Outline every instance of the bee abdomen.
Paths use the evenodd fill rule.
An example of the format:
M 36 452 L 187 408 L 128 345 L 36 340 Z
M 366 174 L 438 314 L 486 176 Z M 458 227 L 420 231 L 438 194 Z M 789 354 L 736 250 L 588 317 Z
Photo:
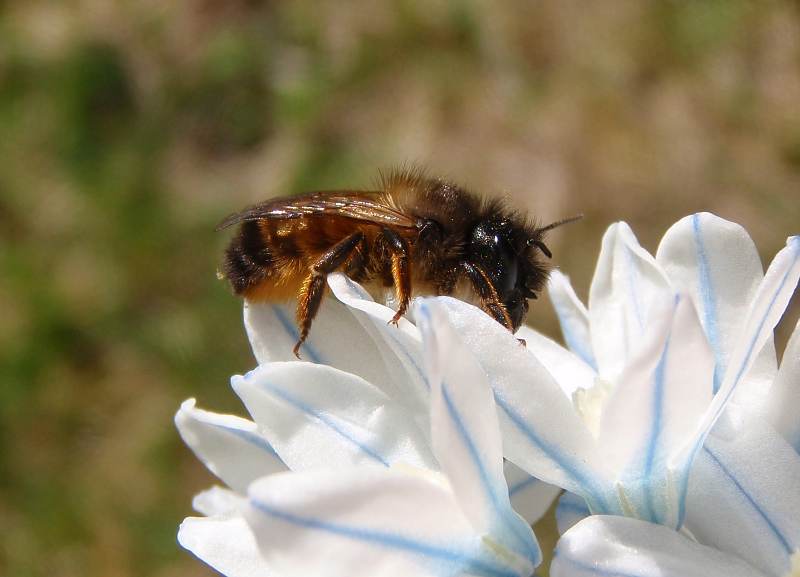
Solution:
M 239 234 L 232 241 L 227 250 L 224 265 L 224 272 L 235 292 L 240 295 L 265 279 L 274 264 L 274 257 L 264 239 L 257 221 L 247 221 L 242 224 Z

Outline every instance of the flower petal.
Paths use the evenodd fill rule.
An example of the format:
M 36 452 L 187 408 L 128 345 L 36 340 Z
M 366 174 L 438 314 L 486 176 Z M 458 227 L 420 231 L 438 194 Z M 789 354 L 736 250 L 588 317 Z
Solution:
M 509 552 L 502 559 L 481 548 L 481 540 L 461 511 L 454 497 L 441 477 L 423 473 L 362 467 L 332 473 L 321 471 L 275 475 L 258 481 L 250 487 L 250 506 L 246 515 L 256 537 L 262 554 L 277 573 L 286 577 L 302 576 L 333 577 L 433 575 L 449 576 L 464 573 L 486 576 L 501 577 L 530 574 L 534 568 Z
M 568 492 L 564 492 L 559 499 L 556 509 L 556 521 L 559 534 L 562 535 L 579 522 L 591 514 L 587 505 L 584 499 L 578 495 Z
M 541 562 L 541 553 L 529 525 L 511 509 L 503 468 L 502 445 L 495 404 L 485 375 L 469 351 L 460 340 L 447 318 L 447 310 L 434 300 L 420 299 L 414 312 L 423 336 L 426 370 L 432 391 L 431 408 L 431 433 L 434 452 L 458 499 L 463 510 L 479 534 L 490 534 L 507 547 L 528 558 L 534 567 Z
M 528 524 L 533 525 L 545 514 L 561 491 L 559 487 L 540 481 L 509 461 L 504 461 L 504 474 L 512 507 Z
M 715 355 L 716 367 L 714 378 L 714 393 L 719 389 L 744 322 L 742 311 L 748 309 L 764 276 L 761 262 L 754 243 L 743 227 L 708 213 L 699 213 L 681 219 L 666 232 L 658 248 L 656 259 L 667 273 L 670 283 L 676 291 L 688 293 L 700 314 L 702 324 Z M 774 346 L 771 337 L 757 363 L 766 381 L 770 383 L 776 369 Z
M 626 515 L 677 528 L 680 524 L 680 510 L 685 482 L 673 483 L 673 479 L 685 479 L 689 472 L 690 460 L 676 461 L 670 459 L 697 436 L 697 427 L 711 400 L 714 360 L 693 305 L 688 296 L 676 297 L 674 306 L 659 313 L 654 309 L 651 313 L 650 329 L 637 353 L 631 358 L 607 404 L 602 416 L 599 443 L 611 467 L 620 471 L 619 491 L 624 491 Z
M 212 487 L 195 495 L 192 502 L 193 508 L 198 512 L 208 517 L 216 515 L 222 515 L 238 512 L 247 500 L 241 495 L 228 489 L 218 486 L 212 486 Z
M 376 387 L 359 377 L 328 366 L 305 363 L 290 362 L 262 365 L 246 375 L 232 378 L 232 385 L 280 456 L 292 470 L 339 467 L 368 463 L 386 466 L 401 462 L 422 467 L 435 468 L 435 461 L 430 452 L 427 436 L 420 431 L 404 409 Z
M 737 555 L 771 575 L 782 575 L 789 572 L 791 555 L 800 548 L 800 456 L 763 419 L 749 418 L 742 422 L 732 419 L 721 420 L 706 440 L 695 461 L 691 476 L 687 501 L 686 526 L 701 542 Z
M 575 412 L 570 401 L 541 362 L 506 329 L 478 308 L 459 300 L 448 297 L 436 297 L 436 301 L 448 308 L 448 318 L 463 343 L 471 352 L 488 378 L 494 394 L 503 438 L 503 448 L 505 456 L 530 474 L 544 481 L 581 494 L 600 508 L 605 509 L 605 484 L 609 477 L 590 432 Z
M 585 306 L 578 298 L 567 276 L 557 270 L 552 270 L 548 285 L 548 293 L 558 317 L 564 339 L 570 350 L 577 355 L 596 372 L 597 366 L 592 347 L 588 312 Z
M 767 398 L 766 417 L 783 437 L 800 453 L 800 417 L 797 412 L 800 405 L 800 322 L 798 322 L 787 344 L 777 376 Z
M 300 350 L 301 359 L 315 363 L 334 366 L 342 370 L 358 375 L 384 390 L 392 390 L 395 386 L 391 373 L 372 338 L 354 317 L 350 309 L 336 299 L 326 298 L 321 305 L 312 327 L 308 338 Z M 294 304 L 255 303 L 246 301 L 244 307 L 244 322 L 254 355 L 259 364 L 280 361 L 297 361 L 292 352 L 299 335 L 295 318 Z
M 596 270 L 591 285 L 589 299 L 589 311 L 592 345 L 600 376 L 612 382 L 622 370 L 648 328 L 648 318 L 654 303 L 672 300 L 672 292 L 662 270 L 651 255 L 641 247 L 629 226 L 623 221 L 610 226 L 604 236 Z
M 739 559 L 699 544 L 663 526 L 625 517 L 591 516 L 570 529 L 559 541 L 550 570 L 551 577 L 587 577 L 592 576 L 613 577 L 766 577 Z
M 800 274 L 800 236 L 787 238 L 787 246 L 775 256 L 758 288 L 745 322 L 736 348 L 731 356 L 729 365 L 719 391 L 715 396 L 702 426 L 704 430 L 709 430 L 722 412 L 732 395 L 737 392 L 737 402 L 741 402 L 745 405 L 763 401 L 764 391 L 748 388 L 758 382 L 743 379 L 752 365 L 758 353 L 772 336 L 773 332 L 796 288 Z M 742 390 L 736 392 L 740 385 Z
M 195 453 L 208 469 L 234 490 L 243 493 L 253 480 L 267 474 L 287 470 L 285 466 L 267 441 L 258 431 L 255 423 L 232 415 L 222 415 L 195 408 L 195 399 L 187 399 L 181 406 L 175 416 L 175 423 L 184 441 Z
M 571 351 L 566 349 L 554 341 L 527 326 L 522 326 L 516 333 L 516 337 L 525 341 L 527 349 L 535 355 L 545 368 L 554 378 L 569 399 L 577 389 L 588 389 L 594 385 L 596 374 L 592 368 Z
M 386 393 L 396 401 L 408 406 L 410 413 L 420 418 L 426 431 L 429 429 L 428 412 L 429 393 L 424 374 L 420 334 L 416 327 L 404 318 L 400 319 L 397 326 L 390 323 L 396 311 L 374 301 L 362 287 L 340 272 L 328 276 L 328 284 L 336 298 L 350 307 L 352 313 L 376 344 L 395 385 L 392 390 L 384 389 Z
M 227 577 L 261 577 L 272 574 L 259 552 L 252 531 L 243 517 L 239 515 L 222 515 L 203 518 L 187 517 L 181 525 L 178 534 L 178 541 L 180 545 L 191 552 L 201 560 Z

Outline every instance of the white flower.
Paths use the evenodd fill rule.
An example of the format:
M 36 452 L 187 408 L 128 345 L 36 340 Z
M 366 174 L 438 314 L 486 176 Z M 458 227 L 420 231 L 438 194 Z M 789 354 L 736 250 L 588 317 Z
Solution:
M 800 546 L 800 457 L 770 423 L 732 406 L 728 415 L 707 438 L 693 465 L 686 505 L 685 534 L 665 530 L 660 526 L 622 517 L 592 516 L 579 521 L 589 513 L 568 500 L 563 515 L 572 517 L 558 527 L 563 530 L 576 523 L 559 541 L 551 571 L 554 576 L 580 576 L 605 572 L 647 577 L 658 575 L 662 577 L 750 575 L 765 577 L 797 577 Z M 796 329 L 793 339 L 796 344 L 800 331 Z
M 541 438 L 554 435 L 545 416 L 531 414 L 526 419 L 530 451 L 516 451 L 524 442 L 507 444 L 507 456 L 528 472 L 584 497 L 592 513 L 607 513 L 640 518 L 676 528 L 682 524 L 689 472 L 693 459 L 735 392 L 739 404 L 766 406 L 765 384 L 776 374 L 772 333 L 800 277 L 800 238 L 792 237 L 763 276 L 753 244 L 741 228 L 706 213 L 685 218 L 667 231 L 655 259 L 640 247 L 627 224 L 614 224 L 605 235 L 590 293 L 588 310 L 580 303 L 563 275 L 554 273 L 550 289 L 572 356 L 537 333 L 522 334 L 531 350 L 575 402 L 571 415 L 560 414 L 560 426 L 577 430 L 573 454 L 555 454 Z M 538 377 L 528 397 L 540 394 L 545 379 Z M 514 411 L 525 405 L 519 395 L 509 404 Z
M 492 396 L 485 379 L 435 303 L 417 303 L 417 313 L 422 319 L 429 378 L 432 390 L 431 423 L 432 446 L 437 464 L 424 469 L 395 465 L 389 468 L 370 466 L 273 475 L 250 485 L 247 516 L 268 565 L 282 575 L 348 576 L 353 575 L 439 575 L 530 576 L 542 558 L 529 525 L 512 510 L 503 473 L 502 447 Z M 441 365 L 443 356 L 452 361 Z M 432 472 L 440 466 L 442 474 Z
M 709 547 L 701 545 L 666 527 L 635 519 L 615 516 L 594 515 L 582 521 L 572 529 L 560 540 L 550 570 L 551 577 L 582 577 L 618 575 L 629 577 L 764 577 L 759 572 L 740 559 L 725 555 Z
M 427 341 L 441 343 L 436 350 L 466 357 L 461 367 L 472 366 L 472 380 L 453 393 L 453 398 L 473 412 L 469 425 L 478 423 L 482 429 L 474 438 L 487 445 L 480 452 L 481 476 L 463 469 L 469 456 L 453 454 L 453 433 L 440 425 L 439 443 L 450 445 L 444 457 L 435 458 L 436 434 L 431 435 L 430 386 L 437 392 L 436 380 L 452 369 L 426 376 L 421 332 L 404 319 L 399 329 L 387 324 L 394 312 L 371 301 L 361 288 L 342 275 L 333 275 L 329 281 L 336 295 L 350 307 L 332 301 L 326 304 L 302 353 L 307 357 L 332 362 L 370 377 L 377 386 L 356 375 L 326 365 L 279 360 L 290 357 L 295 334 L 285 306 L 248 306 L 245 311 L 246 324 L 256 356 L 263 364 L 243 377 L 233 377 L 232 384 L 256 422 L 195 409 L 193 400 L 186 401 L 176 415 L 176 423 L 185 441 L 212 471 L 233 490 L 216 487 L 195 497 L 194 506 L 207 517 L 185 519 L 179 533 L 180 544 L 229 577 L 261 574 L 266 568 L 285 567 L 278 574 L 291 574 L 280 559 L 264 558 L 256 546 L 256 536 L 273 534 L 250 530 L 242 514 L 248 495 L 264 507 L 250 508 L 253 525 L 263 526 L 265 507 L 287 506 L 299 516 L 308 502 L 316 513 L 324 502 L 360 502 L 370 516 L 373 532 L 413 529 L 424 517 L 397 517 L 394 505 L 384 508 L 392 492 L 403 486 L 395 503 L 409 511 L 428 511 L 439 520 L 417 534 L 419 544 L 440 542 L 446 545 L 437 555 L 452 555 L 451 563 L 473 561 L 488 574 L 520 570 L 529 572 L 539 561 L 538 547 L 526 522 L 519 520 L 509 504 L 505 475 L 511 485 L 513 505 L 532 523 L 544 513 L 559 490 L 531 478 L 508 462 L 503 466 L 498 434 L 486 420 L 495 419 L 488 388 L 477 406 L 473 398 L 461 399 L 465 392 L 485 387 L 470 355 L 452 345 L 445 328 Z M 332 517 L 326 523 L 358 525 L 359 517 Z M 488 484 L 493 501 L 490 507 L 474 492 Z M 293 503 L 272 501 L 277 494 L 287 496 L 297 487 Z M 444 423 L 440 400 L 438 405 L 439 424 Z M 300 551 L 298 560 L 308 560 L 309 554 Z M 274 490 L 286 482 L 288 490 Z M 493 559 L 499 555 L 503 569 Z M 475 422 L 476 405 L 481 417 Z M 273 475 L 291 469 L 294 473 Z
M 230 415 L 220 415 L 195 408 L 194 398 L 183 403 L 175 417 L 176 424 L 184 440 L 211 471 L 232 489 L 213 487 L 195 496 L 192 507 L 205 517 L 188 517 L 182 522 L 178 535 L 179 543 L 209 565 L 228 577 L 251 577 L 264 574 L 265 564 L 257 550 L 255 539 L 240 512 L 244 502 L 243 496 L 250 483 L 261 476 L 287 469 L 267 441 L 258 431 L 255 423 Z
M 399 463 L 416 467 L 435 467 L 428 437 L 419 430 L 407 412 L 373 385 L 356 376 L 327 366 L 295 362 L 275 362 L 260 366 L 246 375 L 232 379 L 234 389 L 244 402 L 256 423 L 228 415 L 220 415 L 196 409 L 193 400 L 186 401 L 176 415 L 176 424 L 183 438 L 212 472 L 233 490 L 214 488 L 197 496 L 193 504 L 206 518 L 186 518 L 179 532 L 179 543 L 228 577 L 262 574 L 267 566 L 257 549 L 254 537 L 242 515 L 248 489 L 252 483 L 267 475 L 289 470 L 304 472 L 328 469 L 346 469 L 361 465 L 384 467 Z
M 559 507 L 559 529 L 566 532 L 558 545 L 551 573 L 556 576 L 578 576 L 602 573 L 622 573 L 633 576 L 737 575 L 796 576 L 800 559 L 800 461 L 796 448 L 800 423 L 800 325 L 796 326 L 778 370 L 770 333 L 759 353 L 758 332 L 775 324 L 795 286 L 800 255 L 800 238 L 790 238 L 785 249 L 775 259 L 764 277 L 752 242 L 741 227 L 706 214 L 686 218 L 670 229 L 659 247 L 657 262 L 663 266 L 672 287 L 686 291 L 697 304 L 715 359 L 714 387 L 731 401 L 723 413 L 700 447 L 693 462 L 685 505 L 684 534 L 671 532 L 657 526 L 630 519 L 595 516 L 584 519 L 589 513 L 575 496 L 563 497 Z M 749 371 L 739 360 L 744 354 L 755 358 Z
M 437 574 L 463 570 L 487 574 L 519 574 L 539 562 L 507 500 L 517 507 L 521 495 L 530 496 L 524 518 L 531 522 L 544 512 L 557 490 L 533 477 L 569 490 L 561 504 L 563 529 L 589 512 L 628 515 L 678 528 L 684 520 L 702 532 L 706 520 L 685 511 L 690 465 L 716 457 L 726 472 L 713 478 L 734 485 L 747 479 L 747 471 L 727 475 L 741 459 L 718 444 L 737 422 L 730 411 L 720 420 L 731 400 L 747 408 L 746 422 L 770 422 L 790 439 L 799 431 L 784 402 L 799 398 L 790 373 L 776 379 L 771 335 L 800 277 L 800 240 L 792 238 L 761 279 L 741 250 L 733 263 L 720 248 L 743 247 L 741 235 L 711 215 L 696 215 L 676 224 L 665 237 L 656 260 L 640 247 L 626 224 L 613 225 L 605 236 L 587 312 L 562 275 L 554 274 L 551 292 L 573 353 L 526 327 L 515 336 L 473 306 L 444 296 L 417 306 L 434 320 L 419 319 L 425 333 L 403 318 L 398 329 L 388 324 L 394 311 L 372 301 L 362 288 L 339 273 L 328 278 L 336 299 L 325 303 L 301 355 L 317 364 L 288 362 L 297 335 L 289 308 L 277 306 L 246 306 L 245 323 L 260 368 L 232 382 L 256 422 L 197 411 L 189 401 L 175 417 L 183 436 L 205 463 L 234 490 L 214 489 L 195 498 L 195 507 L 208 517 L 186 519 L 179 535 L 182 544 L 226 575 L 251 575 L 268 565 L 286 574 L 325 570 L 311 550 L 340 553 L 345 573 L 355 571 L 355 560 L 367 557 L 390 566 Z M 448 390 L 470 416 L 480 404 L 492 417 L 463 419 L 468 435 L 459 434 L 459 419 L 448 417 Z M 429 503 L 441 525 L 426 520 L 422 532 L 403 508 L 410 502 Z M 492 440 L 495 403 L 503 441 L 503 454 L 524 470 L 507 465 L 504 480 L 500 474 L 499 440 Z M 461 450 L 443 449 L 442 438 L 456 444 L 461 436 Z M 716 489 L 720 500 L 732 489 L 721 482 Z M 414 499 L 403 500 L 396 492 L 402 485 Z M 783 449 L 762 451 L 766 463 Z M 748 279 L 747 291 L 729 286 Z M 291 471 L 257 478 L 288 466 Z M 434 549 L 419 548 L 418 536 Z M 399 531 L 400 541 L 382 539 Z M 448 542 L 457 550 L 442 552 Z M 448 387 L 454 374 L 459 386 Z
M 629 228 L 623 222 L 611 227 L 604 240 L 604 247 L 590 293 L 589 311 L 580 303 L 565 276 L 555 271 L 549 289 L 568 346 L 598 373 L 603 382 L 613 381 L 628 362 L 647 320 L 650 303 L 664 294 L 666 281 L 673 294 L 688 294 L 700 318 L 703 330 L 714 357 L 713 394 L 718 392 L 726 376 L 736 391 L 733 401 L 768 417 L 787 434 L 800 440 L 800 427 L 791 413 L 785 414 L 786 403 L 775 401 L 796 393 L 787 380 L 777 375 L 777 364 L 771 330 L 780 318 L 797 283 L 800 252 L 800 238 L 792 237 L 773 262 L 766 278 L 754 243 L 742 227 L 708 213 L 699 213 L 680 220 L 667 231 L 654 259 L 639 246 Z M 728 368 L 737 361 L 742 361 L 733 370 Z M 611 256 L 622 251 L 624 256 Z
M 800 389 L 800 322 L 796 326 L 788 342 L 782 358 L 781 364 L 766 398 L 760 406 L 755 407 L 755 411 L 768 420 L 796 451 L 800 454 Z
M 678 533 L 657 525 L 622 517 L 590 516 L 580 521 L 563 535 L 557 546 L 550 573 L 555 577 L 578 577 L 601 574 L 623 574 L 632 577 L 683 577 L 696 575 L 706 577 L 750 576 L 757 577 L 797 577 L 800 559 L 800 455 L 764 420 L 731 406 L 727 415 L 708 437 L 693 466 L 686 508 L 685 532 Z

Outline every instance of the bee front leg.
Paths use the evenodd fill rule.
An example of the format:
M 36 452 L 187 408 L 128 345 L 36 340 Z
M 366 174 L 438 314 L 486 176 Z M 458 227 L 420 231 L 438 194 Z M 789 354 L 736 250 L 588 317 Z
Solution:
M 480 299 L 482 309 L 499 323 L 513 332 L 513 323 L 494 286 L 485 271 L 480 267 L 465 261 L 460 263 L 461 268 L 471 282 Z
M 313 265 L 310 273 L 303 282 L 298 298 L 297 315 L 297 320 L 300 331 L 299 339 L 293 350 L 294 355 L 299 359 L 299 350 L 309 333 L 313 320 L 317 314 L 324 294 L 326 276 L 335 271 L 344 264 L 353 253 L 364 241 L 364 234 L 359 231 L 347 237 L 335 245 L 321 256 Z
M 399 304 L 398 309 L 394 316 L 389 322 L 396 325 L 407 310 L 410 301 L 411 291 L 411 279 L 410 268 L 409 249 L 407 241 L 395 231 L 388 227 L 383 227 L 382 232 L 382 236 L 386 241 L 391 254 L 391 269 L 393 282 Z

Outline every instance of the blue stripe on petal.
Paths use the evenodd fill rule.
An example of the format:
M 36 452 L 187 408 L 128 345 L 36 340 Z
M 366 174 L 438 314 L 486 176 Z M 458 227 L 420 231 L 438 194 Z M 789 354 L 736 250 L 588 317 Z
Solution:
M 686 464 L 679 467 L 680 472 L 677 484 L 679 497 L 678 502 L 678 513 L 676 527 L 682 527 L 685 519 L 686 511 L 686 504 L 689 480 L 689 476 L 691 469 L 691 465 L 694 461 L 694 458 L 699 448 L 699 440 L 696 445 L 697 448 L 692 449 L 686 462 Z
M 557 503 L 555 515 L 558 532 L 563 535 L 570 528 L 585 518 L 590 516 L 591 513 L 585 500 L 580 496 L 574 493 L 567 491 L 562 494 Z
M 453 402 L 448 392 L 446 383 L 442 382 L 441 387 L 443 399 L 449 415 L 455 425 L 457 431 L 466 448 L 477 471 L 487 496 L 496 512 L 499 521 L 503 523 L 524 550 L 523 554 L 529 559 L 534 566 L 538 566 L 541 560 L 541 554 L 533 539 L 532 533 L 529 528 L 526 534 L 520 530 L 520 520 L 513 511 L 507 501 L 503 502 L 499 494 L 497 483 L 493 482 L 483 463 L 483 459 L 465 424 L 463 419 Z
M 800 453 L 800 430 L 796 430 L 787 440 L 799 455 Z
M 411 353 L 400 339 L 393 335 L 391 330 L 384 332 L 392 341 L 403 355 L 408 362 L 412 365 L 421 381 L 425 384 L 426 388 L 430 388 L 424 373 L 421 368 L 413 357 Z
M 511 497 L 533 485 L 540 482 L 540 480 L 532 476 L 528 476 L 527 478 L 523 479 L 515 484 L 509 487 L 509 497 Z
M 766 512 L 755 500 L 750 494 L 739 482 L 734 475 L 707 446 L 703 450 L 742 496 L 764 522 L 770 531 L 785 550 L 788 556 L 792 556 L 794 550 L 789 541 L 782 533 Z
M 646 485 L 645 494 L 645 503 L 648 517 L 646 520 L 656 523 L 661 523 L 662 521 L 656 510 L 651 477 L 659 450 L 659 441 L 663 426 L 663 404 L 666 360 L 668 355 L 671 336 L 671 332 L 667 336 L 665 345 L 655 371 L 652 404 L 652 410 L 651 427 L 648 439 L 644 467 L 644 477 Z
M 387 335 L 402 353 L 405 358 L 413 367 L 423 383 L 428 386 L 427 380 L 423 371 L 403 342 L 389 331 L 381 331 Z M 364 301 L 373 302 L 368 293 L 363 288 L 348 277 L 345 277 L 347 287 L 355 293 L 359 299 Z M 371 317 L 368 313 L 364 313 Z
M 300 336 L 296 326 L 286 315 L 284 311 L 278 306 L 272 306 L 272 311 L 280 323 L 284 331 L 291 336 L 292 340 L 296 342 L 299 340 Z M 313 362 L 317 364 L 326 364 L 323 358 L 313 346 L 306 341 L 301 347 L 301 350 L 305 352 L 308 358 Z
M 583 499 L 576 495 L 569 493 L 565 493 L 565 495 L 573 495 L 579 499 L 580 501 L 562 498 L 557 505 L 557 511 L 569 512 L 573 513 L 584 514 L 589 517 L 590 512 Z
M 253 432 L 219 424 L 212 424 L 212 426 L 225 431 L 238 437 L 246 442 L 259 448 L 270 454 L 273 457 L 280 459 L 275 450 L 263 437 Z
M 426 388 L 430 388 L 424 373 L 407 348 L 402 342 L 402 341 L 390 333 L 389 336 L 403 354 L 406 359 L 413 367 L 418 375 L 419 379 L 425 384 Z
M 571 316 L 558 301 L 558 299 L 550 298 L 558 317 L 564 339 L 568 347 L 596 372 L 598 371 L 597 364 L 590 346 L 585 340 L 578 336 L 578 332 L 571 321 Z
M 700 225 L 700 215 L 695 213 L 692 217 L 693 234 L 695 243 L 698 268 L 698 279 L 700 296 L 702 303 L 702 323 L 710 345 L 714 352 L 716 363 L 713 381 L 713 392 L 716 393 L 719 389 L 725 370 L 722 361 L 722 353 L 719 341 L 718 316 L 715 291 L 712 282 L 710 268 Z
M 513 408 L 495 390 L 494 395 L 497 406 L 505 412 L 514 426 L 534 445 L 559 466 L 562 471 L 578 486 L 582 488 L 597 507 L 610 514 L 617 512 L 617 508 L 611 507 L 605 497 L 601 486 L 593 477 L 593 473 L 577 460 L 562 452 L 556 447 L 543 439 Z
M 633 305 L 635 315 L 640 331 L 644 330 L 644 324 L 645 322 L 640 299 L 641 291 L 638 287 L 640 283 L 639 272 L 634 263 L 634 255 L 631 249 L 626 243 L 623 248 L 628 270 L 627 279 L 628 277 L 629 300 Z
M 458 569 L 463 569 L 467 572 L 486 577 L 519 577 L 518 573 L 507 567 L 475 556 L 466 551 L 446 547 L 388 532 L 349 526 L 312 517 L 305 517 L 281 510 L 256 500 L 250 500 L 253 507 L 262 513 L 276 518 L 288 523 L 309 529 L 323 531 L 343 537 L 409 553 L 431 560 L 447 563 L 442 574 L 451 575 Z
M 319 411 L 282 389 L 270 383 L 261 382 L 257 385 L 264 388 L 300 411 L 316 419 L 328 427 L 338 435 L 349 443 L 355 446 L 362 452 L 370 458 L 388 468 L 390 465 L 389 461 L 375 450 L 356 438 L 348 432 L 338 423 L 328 415 Z
M 760 321 L 756 330 L 751 337 L 746 354 L 741 364 L 738 369 L 732 386 L 728 392 L 726 399 L 731 396 L 744 373 L 753 354 L 758 338 L 775 303 L 775 302 L 785 286 L 788 277 L 791 272 L 794 265 L 800 257 L 800 236 L 795 236 L 790 239 L 789 243 L 793 250 L 793 261 L 792 265 L 788 266 L 785 273 L 773 295 Z
M 556 463 L 559 467 L 576 485 L 584 490 L 586 498 L 590 500 L 599 511 L 614 514 L 619 512 L 618 507 L 611 506 L 605 496 L 602 486 L 594 480 L 594 472 L 588 469 L 579 461 L 560 451 L 557 447 L 546 441 L 525 420 L 499 393 L 496 389 L 492 388 L 494 398 L 497 406 L 507 415 L 511 422 L 527 440 L 545 454 L 548 458 Z M 430 312 L 423 301 L 418 308 L 418 316 L 420 321 L 430 322 Z

